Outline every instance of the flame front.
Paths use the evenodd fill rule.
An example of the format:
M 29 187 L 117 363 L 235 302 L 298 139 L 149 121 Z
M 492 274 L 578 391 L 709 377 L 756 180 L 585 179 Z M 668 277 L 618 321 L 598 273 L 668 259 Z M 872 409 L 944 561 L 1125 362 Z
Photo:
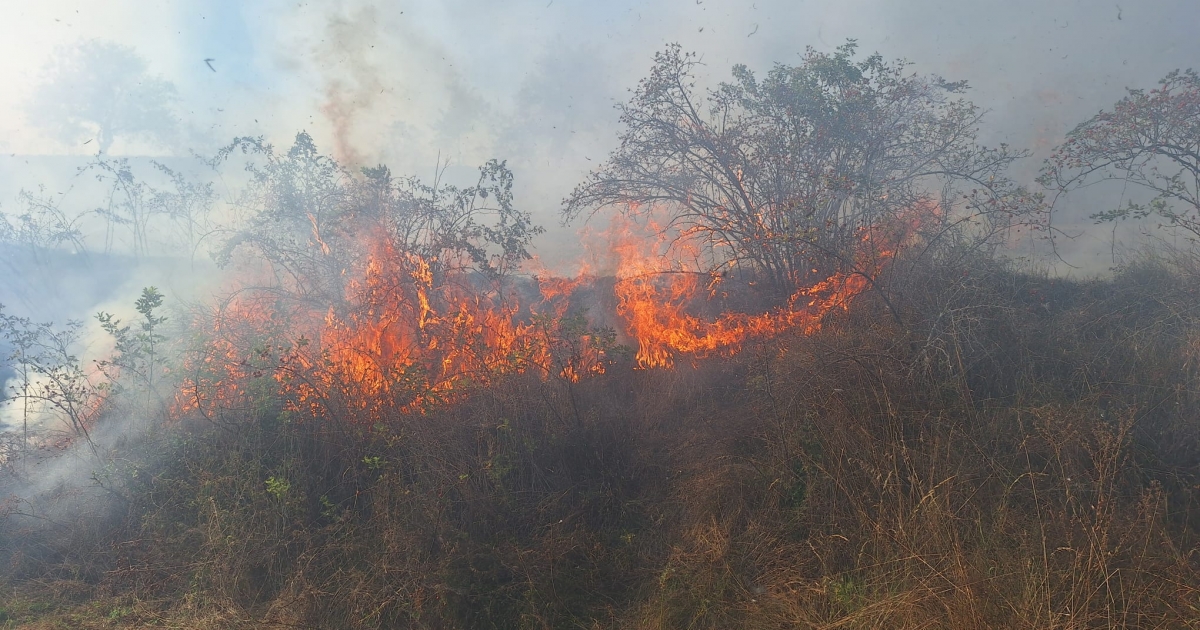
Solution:
M 357 270 L 348 270 L 343 294 L 317 310 L 309 302 L 284 299 L 270 292 L 241 291 L 207 319 L 213 336 L 204 353 L 192 360 L 176 409 L 211 415 L 252 405 L 256 393 L 273 393 L 283 399 L 285 411 L 309 417 L 347 416 L 372 425 L 402 412 L 422 411 L 507 375 L 528 372 L 572 382 L 606 372 L 614 358 L 602 330 L 591 327 L 570 304 L 581 288 L 597 288 L 597 276 L 584 272 L 573 278 L 539 275 L 533 289 L 522 292 L 513 280 L 459 275 L 435 279 L 433 262 L 401 249 L 383 232 L 370 235 Z M 705 273 L 664 255 L 662 231 L 617 220 L 610 231 L 607 249 L 615 259 L 613 294 L 618 329 L 614 338 L 636 346 L 635 363 L 640 368 L 671 368 L 679 358 L 735 354 L 748 340 L 767 338 L 789 330 L 808 335 L 819 328 L 827 312 L 848 308 L 853 299 L 871 286 L 875 274 L 895 254 L 862 233 L 859 271 L 835 274 L 794 291 L 784 304 L 755 315 L 726 308 L 730 280 L 718 273 Z
M 698 258 L 701 248 L 684 234 L 671 239 L 660 225 L 652 221 L 643 227 L 619 217 L 610 231 L 610 246 L 617 256 L 615 293 L 617 298 L 617 312 L 623 321 L 629 338 L 637 343 L 636 361 L 640 368 L 671 367 L 679 356 L 700 357 L 735 354 L 748 340 L 768 338 L 786 330 L 808 335 L 818 330 L 826 314 L 835 309 L 848 309 L 851 301 L 869 287 L 884 264 L 892 258 L 897 248 L 878 248 L 867 230 L 862 232 L 855 273 L 837 272 L 814 284 L 797 288 L 782 305 L 756 315 L 721 308 L 715 317 L 707 318 L 692 313 L 696 306 L 723 302 L 726 275 L 689 268 L 687 260 Z

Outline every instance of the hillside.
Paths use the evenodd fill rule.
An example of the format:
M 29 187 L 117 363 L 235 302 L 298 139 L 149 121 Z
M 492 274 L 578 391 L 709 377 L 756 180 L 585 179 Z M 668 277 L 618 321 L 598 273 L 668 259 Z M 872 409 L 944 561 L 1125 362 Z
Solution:
M 62 520 L 31 520 L 13 505 L 0 538 L 5 579 L 0 604 L 7 622 L 29 627 L 757 628 L 1191 627 L 1199 617 L 1200 567 L 1196 564 L 1200 442 L 1196 372 L 1200 278 L 1193 267 L 1150 261 L 1128 267 L 1108 281 L 1073 282 L 1016 272 L 1002 263 L 977 259 L 925 264 L 893 286 L 899 322 L 868 292 L 812 335 L 785 334 L 751 342 L 735 354 L 644 371 L 625 358 L 604 374 L 577 382 L 515 373 L 444 408 L 392 416 L 385 425 L 298 421 L 268 400 L 217 421 L 175 423 L 113 448 L 115 469 L 95 477 L 112 499 Z
M 545 192 L 519 200 L 518 161 L 472 154 L 476 170 L 437 161 L 429 179 L 396 173 L 354 144 L 349 119 L 337 124 L 330 154 L 305 130 L 286 147 L 265 136 L 237 136 L 188 168 L 109 156 L 112 139 L 150 132 L 97 126 L 99 153 L 75 174 L 77 197 L 43 186 L 0 216 L 0 334 L 5 391 L 0 403 L 0 625 L 10 627 L 653 629 L 808 628 L 1200 628 L 1200 249 L 1200 73 L 1174 70 L 1058 136 L 1039 131 L 1040 168 L 1020 146 L 984 144 L 986 108 L 969 101 L 969 85 L 860 48 L 854 39 L 758 70 L 736 64 L 725 79 L 709 77 L 704 55 L 667 43 L 617 108 L 617 138 L 556 205 Z M 1070 278 L 1063 253 L 1107 231 L 1112 268 L 1100 277 Z M 71 54 L 104 49 L 131 62 L 133 85 L 169 86 L 146 78 L 135 51 L 92 41 Z M 340 88 L 326 90 L 325 117 L 364 116 Z M 570 240 L 541 226 L 547 212 L 583 228 Z M 1069 197 L 1101 230 L 1064 220 Z M 1142 249 L 1119 248 L 1118 231 L 1143 235 Z M 356 39 L 358 26 L 345 22 L 337 40 Z

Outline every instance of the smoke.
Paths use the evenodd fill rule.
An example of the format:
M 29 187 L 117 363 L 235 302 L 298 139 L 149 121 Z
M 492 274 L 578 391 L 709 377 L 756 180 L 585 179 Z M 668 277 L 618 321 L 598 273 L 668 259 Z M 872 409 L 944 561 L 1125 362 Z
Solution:
M 389 163 L 397 173 L 428 174 L 440 160 L 468 169 L 491 157 L 507 159 L 516 170 L 521 202 L 536 208 L 543 223 L 554 223 L 557 200 L 600 158 L 617 130 L 612 104 L 622 100 L 648 68 L 653 53 L 674 40 L 702 55 L 710 83 L 727 77 L 729 67 L 739 62 L 764 71 L 774 62 L 795 62 L 808 44 L 826 51 L 854 37 L 864 51 L 911 59 L 914 71 L 937 73 L 972 83 L 971 99 L 990 111 L 983 137 L 1037 150 L 1024 170 L 1035 171 L 1044 152 L 1076 123 L 1119 98 L 1126 86 L 1149 87 L 1166 72 L 1198 57 L 1200 44 L 1189 31 L 1197 10 L 1188 0 L 1161 0 L 1101 6 L 1083 0 L 994 2 L 782 1 L 693 0 L 669 3 L 578 3 L 537 0 L 497 4 L 474 0 L 429 4 L 346 0 L 336 3 L 183 3 L 149 12 L 130 1 L 106 3 L 103 10 L 75 0 L 61 0 L 23 9 L 0 28 L 0 81 L 11 87 L 0 100 L 2 137 L 12 152 L 43 153 L 49 145 L 24 123 L 17 103 L 41 79 L 36 72 L 55 47 L 94 37 L 133 46 L 150 61 L 151 71 L 175 82 L 184 102 L 181 113 L 197 131 L 194 144 L 221 143 L 234 136 L 264 134 L 280 145 L 302 128 L 351 164 Z
M 0 27 L 0 139 L 7 152 L 0 159 L 0 210 L 11 212 L 17 189 L 39 183 L 61 190 L 74 170 L 52 154 L 91 155 L 93 145 L 66 146 L 50 140 L 26 120 L 24 108 L 54 50 L 93 38 L 134 48 L 147 61 L 149 74 L 170 80 L 179 92 L 178 115 L 190 131 L 189 142 L 173 150 L 209 152 L 238 135 L 261 136 L 285 146 L 299 129 L 308 130 L 322 147 L 353 167 L 386 163 L 397 173 L 469 183 L 476 166 L 491 158 L 505 159 L 516 175 L 516 202 L 550 229 L 535 246 L 548 266 L 571 255 L 575 228 L 557 228 L 559 202 L 614 146 L 620 128 L 614 108 L 647 72 L 654 53 L 673 41 L 702 57 L 702 85 L 728 79 L 730 66 L 741 62 L 762 73 L 774 63 L 796 63 L 808 45 L 827 51 L 854 37 L 863 52 L 910 59 L 914 71 L 970 81 L 969 97 L 988 111 L 980 136 L 989 144 L 1004 142 L 1033 150 L 1033 157 L 1017 165 L 1017 179 L 1031 181 L 1045 155 L 1074 125 L 1123 96 L 1125 86 L 1147 88 L 1168 71 L 1200 57 L 1200 42 L 1192 34 L 1196 8 L 1190 0 L 1157 0 L 1105 6 L 1083 0 L 994 2 L 785 0 L 576 3 L 560 0 L 529 0 L 500 4 L 471 0 L 436 3 L 389 3 L 367 0 L 309 3 L 184 2 L 150 8 L 128 0 L 96 5 L 75 0 L 56 0 L 18 8 Z M 1102 198 L 1080 194 L 1058 210 L 1060 225 L 1080 238 L 1063 242 L 1061 253 L 1077 265 L 1110 260 L 1109 228 L 1096 229 L 1087 218 Z
M 351 167 L 387 163 L 394 172 L 469 184 L 476 166 L 491 158 L 505 159 L 516 175 L 516 201 L 550 230 L 534 245 L 543 266 L 562 270 L 578 257 L 578 226 L 558 226 L 559 201 L 614 147 L 619 129 L 615 107 L 648 71 L 654 53 L 673 41 L 702 57 L 701 84 L 712 85 L 728 77 L 730 66 L 741 62 L 762 73 L 774 63 L 795 63 L 808 45 L 827 51 L 854 37 L 863 52 L 910 59 L 914 71 L 970 81 L 969 97 L 989 112 L 980 136 L 989 144 L 1007 143 L 1032 150 L 1033 156 L 1015 167 L 1018 180 L 1031 182 L 1043 158 L 1072 126 L 1122 97 L 1126 86 L 1148 88 L 1165 73 L 1200 57 L 1200 41 L 1192 35 L 1196 6 L 1188 0 L 1158 0 L 1101 6 L 1084 0 L 989 2 L 833 0 L 686 0 L 669 3 L 574 3 L 561 0 L 530 0 L 499 4 L 476 0 L 424 3 L 341 0 L 335 3 L 184 2 L 152 7 L 126 0 L 97 5 L 76 0 L 55 0 L 17 8 L 0 30 L 0 166 L 0 210 L 13 215 L 17 190 L 45 183 L 52 196 L 80 185 L 75 169 L 95 150 L 95 143 L 69 146 L 47 137 L 26 119 L 28 104 L 56 50 L 95 39 L 130 47 L 144 59 L 149 76 L 163 76 L 179 91 L 177 115 L 191 133 L 187 143 L 172 148 L 181 155 L 192 149 L 206 154 L 238 135 L 262 135 L 279 146 L 288 144 L 297 130 L 310 130 L 320 146 Z M 0 302 L 36 308 L 39 320 L 89 319 L 112 298 L 96 288 L 129 282 L 119 293 L 130 300 L 147 282 L 127 265 L 107 263 L 82 275 L 32 267 L 0 287 Z M 1071 238 L 1059 238 L 1058 253 L 1078 268 L 1096 272 L 1110 265 L 1119 238 L 1130 244 L 1147 237 L 1136 230 L 1093 226 L 1087 216 L 1109 204 L 1112 191 L 1098 187 L 1075 194 L 1057 210 L 1056 222 Z M 229 199 L 238 185 L 228 168 L 220 191 Z M 115 151 L 145 151 L 144 142 L 115 143 Z M 85 205 L 98 195 L 83 186 L 73 196 Z
M 387 164 L 397 173 L 470 185 L 477 166 L 492 158 L 505 159 L 516 176 L 516 204 L 550 229 L 533 245 L 544 267 L 558 271 L 581 259 L 577 226 L 558 226 L 560 200 L 615 147 L 620 127 L 616 108 L 649 70 L 654 54 L 673 41 L 701 55 L 700 85 L 715 86 L 739 62 L 762 74 L 775 63 L 797 63 L 808 46 L 827 51 L 855 38 L 862 53 L 911 60 L 911 71 L 970 82 L 969 97 L 988 112 L 981 136 L 987 144 L 1007 143 L 1033 152 L 1013 175 L 1031 183 L 1042 160 L 1073 126 L 1123 96 L 1125 87 L 1149 88 L 1166 73 L 1200 58 L 1200 40 L 1193 34 L 1198 10 L 1192 0 L 1146 0 L 1118 5 L 1072 0 L 950 1 L 944 0 L 676 0 L 672 2 L 573 2 L 565 0 L 397 2 L 342 0 L 332 3 L 185 1 L 152 6 L 131 0 L 102 3 L 56 0 L 14 7 L 0 23 L 0 209 L 11 214 L 17 191 L 45 184 L 52 196 L 78 185 L 70 203 L 81 203 L 94 225 L 104 195 L 78 182 L 78 168 L 97 146 L 49 138 L 28 119 L 28 105 L 55 50 L 93 39 L 129 46 L 145 61 L 148 75 L 169 80 L 179 96 L 174 114 L 186 128 L 188 141 L 166 149 L 177 159 L 192 150 L 207 155 L 237 136 L 258 136 L 287 147 L 298 130 L 310 131 L 321 149 L 351 168 Z M 86 321 L 72 352 L 89 369 L 112 351 L 112 339 L 93 318 L 96 311 L 112 311 L 128 323 L 137 318 L 130 308 L 143 286 L 158 285 L 174 305 L 202 299 L 218 277 L 210 266 L 177 256 L 184 248 L 172 247 L 175 257 L 137 260 L 117 255 L 58 260 L 49 265 L 15 254 L 9 268 L 0 267 L 0 302 L 40 321 Z M 151 426 L 146 415 L 114 413 L 87 442 L 78 439 L 64 457 L 42 457 L 17 477 L 21 486 L 0 489 L 0 498 L 12 492 L 42 512 L 69 509 L 60 489 L 69 484 L 89 500 L 104 493 L 90 484 L 104 463 L 91 447 L 105 453 Z M 1116 237 L 1086 218 L 1110 202 L 1109 191 L 1101 187 L 1076 195 L 1058 210 L 1058 226 L 1076 238 L 1059 240 L 1057 252 L 1078 269 L 1102 271 L 1111 260 Z M 63 428 L 63 416 L 38 408 L 31 417 L 12 401 L 0 405 L 0 430 L 31 423 L 35 432 L 46 435 Z M 238 175 L 229 167 L 215 178 L 227 211 L 237 197 Z M 147 144 L 128 140 L 112 146 L 144 172 Z M 616 309 L 594 295 L 582 298 L 601 319 Z M 613 270 L 600 253 L 590 261 L 600 272 Z M 1140 234 L 1124 231 L 1127 243 Z
M 377 97 L 384 92 L 385 88 L 380 78 L 380 70 L 375 65 L 372 52 L 378 40 L 377 23 L 378 16 L 374 7 L 366 6 L 350 16 L 337 15 L 331 18 L 327 30 L 327 35 L 316 53 L 319 59 L 327 60 L 325 93 L 326 101 L 320 108 L 332 127 L 335 158 L 350 166 L 362 165 L 363 155 L 356 145 L 362 142 L 353 136 L 360 126 L 368 123 Z
M 138 332 L 140 317 L 133 305 L 144 287 L 157 286 L 167 297 L 159 315 L 168 316 L 164 326 L 172 339 L 183 340 L 191 304 L 210 301 L 218 290 L 219 277 L 209 265 L 193 265 L 190 261 L 162 259 L 124 269 L 121 273 L 105 276 L 89 266 L 63 265 L 54 268 L 27 259 L 16 267 L 23 277 L 34 282 L 48 272 L 55 275 L 61 293 L 47 287 L 44 300 L 32 308 L 5 308 L 6 314 L 31 315 L 36 323 L 46 322 L 54 333 L 67 330 L 70 319 L 80 324 L 61 358 L 62 366 L 77 365 L 86 379 L 73 384 L 59 372 L 52 378 L 32 373 L 27 383 L 18 369 L 7 376 L 0 404 L 0 466 L 7 474 L 0 475 L 0 496 L 19 501 L 20 511 L 35 518 L 26 525 L 40 525 L 60 519 L 100 513 L 111 503 L 111 476 L 125 464 L 115 459 L 131 451 L 132 445 L 156 436 L 155 427 L 161 424 L 161 410 L 147 409 L 148 395 L 136 392 L 128 396 L 114 393 L 109 376 L 100 369 L 101 362 L 113 359 L 115 338 L 101 326 L 95 315 L 105 311 Z M 108 399 L 104 420 L 91 426 L 86 438 L 80 436 L 61 405 L 35 399 L 27 402 L 21 394 L 66 396 L 81 401 Z M 16 290 L 10 285 L 0 288 L 0 303 L 16 295 Z M 137 448 L 142 457 L 153 458 L 158 450 Z M 170 399 L 170 392 L 161 392 L 156 405 Z M 119 265 L 126 261 L 110 257 L 106 262 Z M 29 433 L 28 449 L 24 443 L 26 428 Z M 130 385 L 131 377 L 126 373 L 123 383 Z M 36 283 L 24 288 L 36 290 Z
M 762 73 L 774 63 L 795 63 L 808 45 L 826 51 L 855 38 L 863 52 L 910 59 L 912 70 L 970 82 L 969 97 L 988 112 L 980 135 L 984 142 L 1031 149 L 1032 157 L 1017 165 L 1015 176 L 1030 182 L 1044 158 L 1073 126 L 1122 97 L 1125 87 L 1151 87 L 1160 76 L 1196 57 L 1200 47 L 1178 18 L 1195 13 L 1193 5 L 1179 0 L 1156 0 L 1135 6 L 1099 8 L 1088 2 L 949 3 L 926 0 L 901 5 L 873 0 L 845 2 L 740 2 L 710 0 L 664 4 L 618 3 L 599 6 L 537 1 L 506 4 L 503 8 L 480 2 L 461 0 L 433 8 L 357 2 L 313 20 L 325 20 L 329 47 L 320 51 L 329 93 L 331 134 L 338 153 L 391 164 L 400 172 L 428 173 L 440 158 L 465 169 L 490 157 L 507 159 L 517 175 L 519 201 L 545 225 L 556 224 L 559 199 L 608 153 L 619 130 L 614 104 L 623 101 L 649 67 L 653 53 L 674 40 L 702 56 L 702 85 L 728 79 L 730 66 L 743 62 Z M 1057 219 L 1065 230 L 1082 236 L 1060 242 L 1060 252 L 1077 265 L 1109 261 L 1108 231 L 1091 227 L 1092 198 L 1073 200 L 1059 209 Z M 552 230 L 539 246 L 547 260 L 555 258 L 554 246 L 570 238 L 570 231 Z

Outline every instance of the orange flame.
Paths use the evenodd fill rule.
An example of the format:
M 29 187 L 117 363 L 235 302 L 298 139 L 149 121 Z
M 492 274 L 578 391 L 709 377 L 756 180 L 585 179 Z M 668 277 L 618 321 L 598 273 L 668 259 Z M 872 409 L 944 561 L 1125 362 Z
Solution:
M 604 373 L 613 361 L 611 337 L 587 323 L 577 302 L 582 289 L 596 290 L 598 277 L 584 271 L 572 279 L 539 273 L 523 304 L 514 284 L 468 277 L 435 278 L 431 262 L 401 248 L 385 232 L 374 232 L 343 293 L 318 310 L 265 293 L 244 290 L 208 318 L 212 337 L 204 352 L 192 361 L 174 407 L 178 413 L 216 414 L 254 408 L 255 396 L 264 391 L 283 399 L 285 411 L 305 417 L 347 417 L 370 426 L 404 412 L 418 412 L 508 375 L 527 372 L 571 382 Z M 847 308 L 854 298 L 870 288 L 878 271 L 896 252 L 862 232 L 857 272 L 834 274 L 817 283 L 797 289 L 783 305 L 757 315 L 724 308 L 728 280 L 681 259 L 699 250 L 688 248 L 688 234 L 673 245 L 674 261 L 664 257 L 665 231 L 616 220 L 610 233 L 609 251 L 615 259 L 612 309 L 623 334 L 636 348 L 635 360 L 639 368 L 671 368 L 679 358 L 735 354 L 748 340 L 767 338 L 791 330 L 807 335 L 819 329 L 826 313 Z M 314 226 L 313 237 L 327 255 L 328 248 Z
M 652 221 L 642 228 L 628 220 L 618 219 L 614 221 L 612 250 L 617 254 L 616 284 L 617 312 L 624 321 L 629 337 L 637 341 L 636 361 L 640 368 L 671 367 L 679 355 L 698 357 L 736 353 L 748 339 L 769 338 L 787 330 L 807 335 L 818 330 L 825 315 L 835 309 L 847 310 L 852 299 L 869 288 L 882 263 L 890 259 L 894 251 L 874 251 L 869 233 L 863 233 L 860 272 L 837 273 L 811 286 L 798 288 L 789 298 L 785 305 L 757 315 L 723 309 L 716 317 L 706 318 L 690 313 L 690 309 L 719 298 L 724 276 L 691 269 L 680 255 L 673 261 L 664 256 L 668 239 L 666 231 Z M 696 258 L 699 249 L 685 233 L 671 243 L 669 250 Z

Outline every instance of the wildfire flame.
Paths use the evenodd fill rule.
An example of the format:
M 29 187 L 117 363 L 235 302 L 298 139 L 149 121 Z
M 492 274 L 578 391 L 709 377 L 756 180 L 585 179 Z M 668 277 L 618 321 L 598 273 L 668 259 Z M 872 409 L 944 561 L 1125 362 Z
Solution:
M 689 311 L 697 305 L 720 297 L 724 276 L 689 269 L 683 260 L 672 260 L 663 254 L 668 250 L 685 253 L 677 258 L 697 257 L 698 246 L 687 242 L 688 234 L 677 236 L 667 248 L 667 231 L 651 220 L 642 230 L 630 220 L 617 219 L 611 233 L 615 235 L 609 246 L 617 256 L 615 293 L 618 301 L 617 312 L 624 322 L 629 337 L 637 342 L 636 362 L 640 368 L 671 367 L 679 356 L 701 357 L 737 353 L 748 339 L 771 337 L 785 331 L 796 331 L 807 336 L 818 330 L 825 315 L 835 309 L 848 309 L 850 302 L 869 287 L 884 263 L 894 255 L 895 248 L 879 250 L 868 232 L 861 233 L 858 272 L 838 272 L 812 285 L 797 288 L 783 305 L 757 315 L 721 309 L 716 318 L 704 318 Z
M 539 273 L 534 290 L 522 293 L 509 281 L 463 275 L 435 280 L 431 262 L 401 248 L 384 233 L 374 233 L 343 294 L 320 312 L 260 293 L 245 290 L 209 317 L 213 338 L 206 352 L 191 364 L 176 409 L 210 414 L 249 406 L 254 393 L 266 387 L 284 398 L 286 411 L 317 417 L 343 412 L 363 422 L 380 422 L 394 411 L 419 411 L 508 374 L 527 372 L 572 381 L 606 372 L 613 359 L 602 331 L 588 327 L 570 303 L 582 287 L 595 287 L 598 276 L 584 271 L 572 278 Z M 853 299 L 871 287 L 875 276 L 896 251 L 863 232 L 860 239 L 861 257 L 856 271 L 839 273 L 795 290 L 785 304 L 755 315 L 722 308 L 726 278 L 694 269 L 663 256 L 663 232 L 649 225 L 653 238 L 631 222 L 617 220 L 609 231 L 607 249 L 615 259 L 613 294 L 620 337 L 637 348 L 634 357 L 638 368 L 671 368 L 679 358 L 734 354 L 749 340 L 767 338 L 788 330 L 808 335 L 818 329 L 827 312 L 848 308 Z M 720 308 L 715 317 L 698 314 L 697 310 Z

